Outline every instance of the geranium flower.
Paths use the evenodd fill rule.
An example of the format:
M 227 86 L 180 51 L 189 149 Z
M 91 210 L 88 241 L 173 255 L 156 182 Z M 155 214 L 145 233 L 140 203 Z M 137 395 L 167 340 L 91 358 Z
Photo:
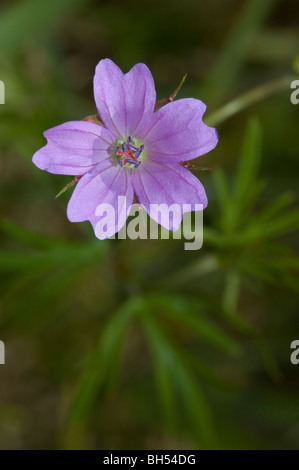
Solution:
M 97 65 L 94 78 L 94 93 L 99 119 L 67 122 L 44 132 L 47 144 L 33 155 L 33 162 L 37 167 L 50 173 L 76 176 L 76 186 L 68 204 L 67 213 L 68 219 L 72 222 L 90 221 L 98 238 L 103 238 L 102 234 L 97 233 L 97 223 L 100 217 L 97 210 L 99 204 L 110 204 L 117 208 L 118 196 L 126 196 L 127 207 L 131 206 L 134 196 L 149 214 L 151 204 L 165 204 L 169 207 L 174 203 L 179 204 L 182 209 L 180 219 L 169 222 L 168 217 L 161 217 L 155 221 L 166 228 L 175 230 L 179 227 L 184 210 L 183 205 L 188 203 L 193 211 L 197 204 L 207 205 L 207 197 L 203 186 L 197 178 L 180 163 L 193 159 L 207 153 L 216 146 L 218 139 L 216 130 L 203 123 L 202 118 L 207 106 L 198 99 L 189 98 L 170 102 L 155 111 L 156 95 L 153 77 L 145 64 L 136 64 L 126 75 L 110 59 L 103 59 Z M 125 223 L 128 213 L 121 212 L 117 217 L 115 232 L 120 230 Z

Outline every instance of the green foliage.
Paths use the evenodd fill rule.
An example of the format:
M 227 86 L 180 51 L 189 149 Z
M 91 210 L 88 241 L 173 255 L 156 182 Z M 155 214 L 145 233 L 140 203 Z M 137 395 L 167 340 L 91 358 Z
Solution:
M 43 2 L 28 0 L 2 7 L 0 23 L 1 77 L 6 86 L 6 105 L 1 107 L 0 136 L 0 339 L 6 342 L 8 364 L 0 369 L 0 447 L 45 448 L 257 448 L 298 447 L 296 435 L 298 416 L 296 405 L 297 381 L 289 360 L 289 344 L 297 335 L 298 253 L 299 212 L 296 201 L 298 163 L 297 140 L 298 117 L 287 93 L 273 96 L 287 88 L 291 64 L 282 60 L 278 49 L 270 47 L 264 20 L 272 15 L 279 23 L 284 4 L 272 1 L 246 1 L 235 16 L 233 2 L 214 0 L 209 4 L 195 1 L 145 2 L 141 10 L 137 0 L 104 2 L 70 0 Z M 88 223 L 70 225 L 65 214 L 69 191 L 58 200 L 53 198 L 69 179 L 39 172 L 31 163 L 32 153 L 45 143 L 42 131 L 67 120 L 75 120 L 96 112 L 92 100 L 92 74 L 99 59 L 108 55 L 127 70 L 136 61 L 146 62 L 154 72 L 159 99 L 169 95 L 186 71 L 189 77 L 179 94 L 204 99 L 209 111 L 224 100 L 229 103 L 209 115 L 206 121 L 219 129 L 219 146 L 205 158 L 213 169 L 210 175 L 198 174 L 208 192 L 209 205 L 204 215 L 204 247 L 197 252 L 183 251 L 183 240 L 96 240 Z M 287 40 L 291 50 L 296 49 L 294 40 L 285 37 L 287 28 L 277 25 L 271 33 L 276 45 Z M 224 9 L 217 20 L 214 11 Z M 288 29 L 293 38 L 293 24 Z
M 269 282 L 297 290 L 297 285 L 294 281 L 298 268 L 298 259 L 291 249 L 287 248 L 283 242 L 278 241 L 278 237 L 285 235 L 297 229 L 299 225 L 299 210 L 291 207 L 295 196 L 289 192 L 284 193 L 257 211 L 256 210 L 261 192 L 264 187 L 264 183 L 258 180 L 258 172 L 261 142 L 261 132 L 258 121 L 250 121 L 245 137 L 237 171 L 231 189 L 222 169 L 218 167 L 214 174 L 214 182 L 219 202 L 219 212 L 215 214 L 215 228 L 210 228 L 205 232 L 206 242 L 220 249 L 219 263 L 227 270 L 226 281 L 227 290 L 225 296 L 227 306 L 234 310 L 236 302 L 236 291 L 242 277 L 253 275 Z
M 236 22 L 229 35 L 224 45 L 221 53 L 213 68 L 212 68 L 208 77 L 206 88 L 209 96 L 215 101 L 220 100 L 223 96 L 233 84 L 236 77 L 246 58 L 254 40 L 258 29 L 275 4 L 277 0 L 247 0 L 240 12 Z
M 2 12 L 0 23 L 0 47 L 2 52 L 11 53 L 18 50 L 23 41 L 29 41 L 33 32 L 34 34 L 43 35 L 57 25 L 65 15 L 71 12 L 81 4 L 82 6 L 82 1 L 78 0 L 53 0 L 47 3 L 36 0 L 27 0 L 23 2 L 19 1 L 7 8 Z

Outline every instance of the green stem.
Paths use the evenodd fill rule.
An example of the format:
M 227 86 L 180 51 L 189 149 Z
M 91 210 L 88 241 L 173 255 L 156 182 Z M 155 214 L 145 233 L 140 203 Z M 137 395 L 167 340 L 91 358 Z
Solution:
M 209 125 L 215 126 L 220 124 L 249 106 L 261 101 L 266 98 L 279 92 L 289 88 L 291 83 L 294 78 L 295 77 L 287 76 L 282 78 L 271 81 L 257 87 L 243 94 L 226 104 L 222 107 L 210 115 L 209 115 L 205 122 Z
M 56 199 L 62 195 L 65 191 L 74 185 L 78 182 L 81 176 L 77 176 L 61 190 L 59 192 L 55 197 L 55 199 Z
M 246 62 L 248 55 L 256 40 L 258 32 L 273 8 L 277 0 L 245 0 L 242 2 L 235 2 L 239 5 L 236 12 L 236 18 L 231 29 L 229 31 L 221 52 L 215 64 L 208 75 L 205 88 L 200 95 L 205 97 L 205 101 L 217 105 L 232 87 L 241 69 Z
M 182 87 L 186 79 L 187 75 L 186 73 L 181 80 L 178 86 L 171 96 L 169 98 L 170 101 L 173 101 L 176 96 Z
M 236 270 L 232 270 L 227 273 L 225 279 L 225 285 L 222 302 L 225 311 L 230 315 L 236 314 L 237 308 L 240 292 L 240 288 L 241 280 L 239 272 Z

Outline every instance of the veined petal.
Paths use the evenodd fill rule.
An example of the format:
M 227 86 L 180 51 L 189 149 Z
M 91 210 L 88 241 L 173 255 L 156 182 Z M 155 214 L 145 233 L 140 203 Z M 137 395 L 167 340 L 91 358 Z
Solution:
M 178 163 L 174 163 L 170 165 L 151 161 L 145 161 L 140 168 L 132 172 L 132 180 L 133 186 L 140 203 L 144 206 L 148 214 L 158 223 L 169 230 L 176 230 L 180 225 L 184 212 L 198 210 L 197 205 L 201 204 L 203 210 L 207 205 L 207 197 L 203 186 L 197 178 L 190 172 Z M 178 210 L 174 211 L 173 220 L 169 220 L 169 214 L 167 210 L 158 216 L 151 210 L 150 204 L 160 205 L 165 203 L 169 209 L 172 204 L 176 204 Z M 184 208 L 184 204 L 190 206 Z
M 172 102 L 159 109 L 154 115 L 154 119 L 152 124 L 142 138 L 150 159 L 155 161 L 166 162 L 180 162 L 190 160 L 207 153 L 215 147 L 218 141 L 218 135 L 215 129 L 203 123 L 202 118 L 207 106 L 199 100 L 190 98 Z
M 105 59 L 100 61 L 96 68 L 94 79 L 94 94 L 95 100 L 100 117 L 106 127 L 117 136 L 124 138 L 125 141 L 128 136 L 134 135 L 136 138 L 147 128 L 152 119 L 156 99 L 156 95 L 153 78 L 151 73 L 145 64 L 136 64 L 126 75 L 110 59 Z
M 129 172 L 107 160 L 105 160 L 97 165 L 80 179 L 70 199 L 67 210 L 67 216 L 71 222 L 80 222 L 88 220 L 93 226 L 96 236 L 101 239 L 108 238 L 120 230 L 125 223 L 133 200 L 133 190 Z M 104 215 L 107 222 L 107 229 L 104 234 L 100 222 Z M 126 198 L 117 199 L 122 196 Z
M 111 154 L 110 148 L 114 138 L 112 134 L 106 129 L 99 125 L 84 121 L 71 121 L 50 129 L 43 133 L 46 138 L 48 143 L 34 154 L 33 158 L 33 162 L 37 167 L 50 173 L 72 175 L 82 175 L 89 171 L 96 164 L 108 158 Z

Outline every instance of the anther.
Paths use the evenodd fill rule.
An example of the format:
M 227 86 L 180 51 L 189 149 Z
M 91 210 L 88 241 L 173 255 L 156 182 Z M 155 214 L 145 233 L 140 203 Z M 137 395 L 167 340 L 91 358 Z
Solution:
M 118 161 L 121 167 L 125 167 L 127 164 L 134 165 L 136 169 L 138 167 L 139 167 L 141 163 L 138 159 L 140 155 L 144 148 L 144 144 L 138 147 L 133 144 L 134 143 L 133 139 L 129 136 L 128 135 L 126 142 L 124 142 L 120 145 L 114 150 L 115 154 L 121 157 Z
M 138 151 L 138 148 L 131 144 L 129 146 L 130 149 L 136 152 Z

